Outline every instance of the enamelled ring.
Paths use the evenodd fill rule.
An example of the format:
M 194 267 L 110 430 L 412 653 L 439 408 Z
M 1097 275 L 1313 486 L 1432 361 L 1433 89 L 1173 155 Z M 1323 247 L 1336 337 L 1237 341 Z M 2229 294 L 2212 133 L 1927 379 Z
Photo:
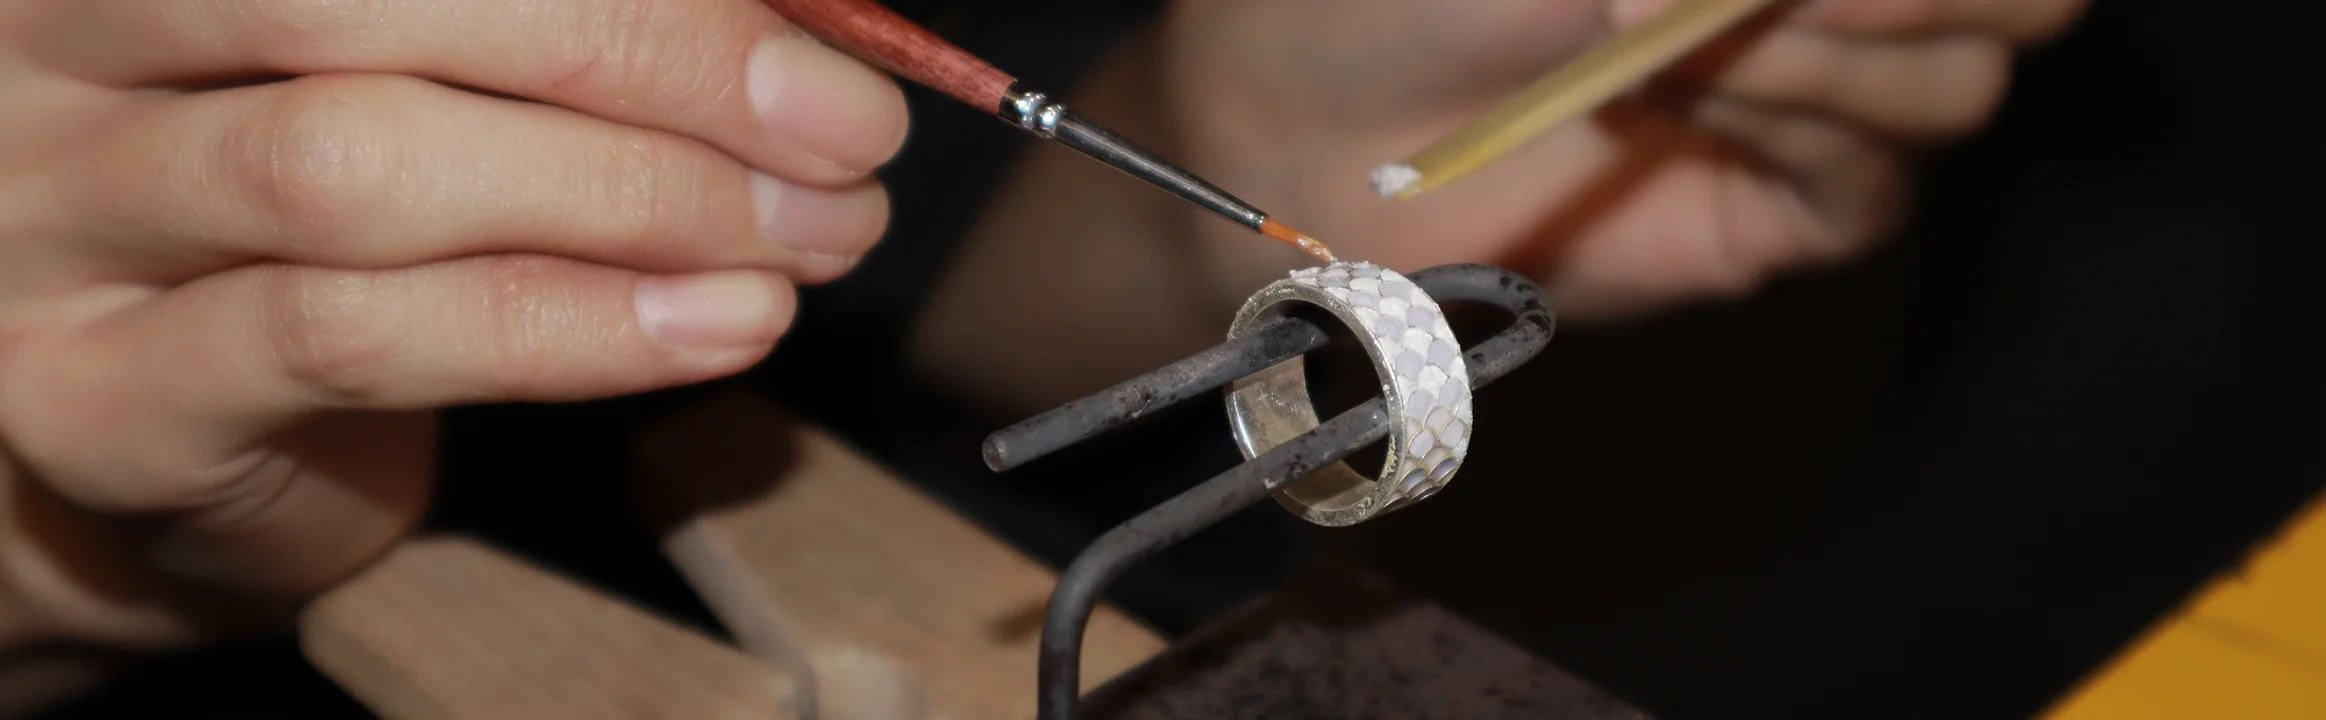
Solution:
M 1237 314 L 1228 336 L 1241 337 L 1305 304 L 1324 309 L 1353 330 L 1378 374 L 1390 426 L 1384 463 L 1378 480 L 1366 477 L 1341 461 L 1275 491 L 1278 501 L 1301 518 L 1323 526 L 1349 526 L 1428 498 L 1444 488 L 1465 458 L 1473 427 L 1470 380 L 1460 345 L 1434 299 L 1405 276 L 1370 263 L 1343 263 L 1299 270 L 1253 295 Z M 1307 385 L 1304 356 L 1296 356 L 1230 384 L 1227 402 L 1234 438 L 1248 460 L 1320 426 Z

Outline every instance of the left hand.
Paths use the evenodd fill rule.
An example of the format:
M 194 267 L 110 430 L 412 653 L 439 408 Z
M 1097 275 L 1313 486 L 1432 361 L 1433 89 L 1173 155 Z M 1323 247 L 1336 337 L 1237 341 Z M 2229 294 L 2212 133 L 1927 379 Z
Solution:
M 590 401 L 694 383 L 743 372 L 775 347 L 794 319 L 796 287 L 840 277 L 875 243 L 889 218 L 886 193 L 871 174 L 903 144 L 909 117 L 898 86 L 866 64 L 808 39 L 760 0 L 402 0 L 10 0 L 0 3 L 0 717 L 54 698 L 65 680 L 93 681 L 139 650 L 185 646 L 280 623 L 303 602 L 370 564 L 420 520 L 438 472 L 436 410 L 480 403 Z
M 2004 93 L 2014 49 L 2056 34 L 2082 12 L 2083 0 L 1820 0 L 1782 4 L 1661 76 L 1654 91 L 1618 103 L 1592 121 L 1570 122 L 1485 169 L 1410 201 L 1380 200 L 1366 183 L 1372 167 L 1404 157 L 1480 113 L 1512 89 L 1673 4 L 1671 0 L 1179 0 L 1162 34 L 1160 72 L 1186 164 L 1353 257 L 1407 270 L 1451 262 L 1493 262 L 1535 274 L 1558 301 L 1563 317 L 1609 318 L 1748 291 L 1775 272 L 1851 257 L 1885 234 L 1900 215 L 1908 161 L 1919 148 L 1966 134 L 1983 125 Z M 1258 288 L 1298 259 L 1221 222 L 1197 222 L 1222 288 Z

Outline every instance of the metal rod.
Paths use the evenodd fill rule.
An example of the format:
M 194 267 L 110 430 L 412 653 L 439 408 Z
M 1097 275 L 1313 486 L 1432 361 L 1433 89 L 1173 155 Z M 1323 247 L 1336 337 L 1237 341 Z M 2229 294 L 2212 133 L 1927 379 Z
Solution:
M 1104 587 L 1134 564 L 1268 497 L 1273 490 L 1383 439 L 1390 421 L 1378 396 L 1320 425 L 1314 430 L 1231 469 L 1115 527 L 1094 541 L 1063 572 L 1046 611 L 1038 663 L 1038 717 L 1042 720 L 1066 720 L 1075 717 L 1081 689 L 1079 675 L 1081 644 L 1090 616 Z M 1303 320 L 1287 319 L 1286 325 L 1306 326 L 1316 337 L 1274 328 L 1214 348 L 997 433 L 987 441 L 988 461 L 1013 466 L 1122 424 L 1139 415 L 1211 389 L 1323 344 L 1322 331 Z M 1534 284 L 1508 271 L 1477 264 L 1432 268 L 1413 274 L 1414 280 L 1440 302 L 1469 301 L 1490 303 L 1514 314 L 1511 326 L 1466 352 L 1473 388 L 1483 387 L 1534 358 L 1548 344 L 1556 319 Z
M 1007 472 L 1092 437 L 1111 431 L 1145 416 L 1324 345 L 1330 336 L 1312 323 L 1298 318 L 1287 318 L 1243 338 L 1229 341 L 989 434 L 982 447 L 985 460 L 994 472 Z M 1466 359 L 1474 376 L 1498 377 L 1538 353 L 1552 330 L 1553 315 L 1532 283 L 1506 271 L 1488 266 L 1458 265 L 1424 269 L 1412 277 L 1441 302 L 1484 302 L 1514 314 L 1514 329 L 1470 350 Z M 1497 342 L 1516 343 L 1521 349 L 1515 352 L 1496 346 Z M 1504 341 L 1513 331 L 1526 333 Z
M 1084 633 L 1100 592 L 1128 567 L 1268 497 L 1276 487 L 1320 469 L 1384 438 L 1389 424 L 1382 399 L 1375 398 L 1320 425 L 1318 429 L 1263 454 L 1161 504 L 1108 531 L 1078 556 L 1061 576 L 1045 615 L 1038 668 L 1038 719 L 1053 720 L 1071 719 L 1080 694 L 1079 663 Z
M 1524 277 L 1503 269 L 1481 265 L 1451 265 L 1426 269 L 1412 275 L 1414 281 L 1440 303 L 1467 301 L 1492 304 L 1513 314 L 1512 325 L 1468 350 L 1465 358 L 1474 392 L 1535 358 L 1546 347 L 1555 330 L 1556 315 L 1546 302 L 1539 287 Z
M 1111 430 L 1275 364 L 1322 347 L 1329 339 L 1326 333 L 1307 321 L 1286 319 L 1239 339 L 1223 343 L 1095 394 L 1068 403 L 989 435 L 983 446 L 984 459 L 994 472 L 1007 472 L 1066 447 Z

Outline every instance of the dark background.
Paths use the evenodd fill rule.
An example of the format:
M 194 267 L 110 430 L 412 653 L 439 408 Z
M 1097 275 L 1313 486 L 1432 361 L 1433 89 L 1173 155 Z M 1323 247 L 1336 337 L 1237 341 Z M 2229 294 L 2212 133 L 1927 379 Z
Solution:
M 1992 130 L 1933 159 L 1915 223 L 1894 247 L 1844 271 L 1783 282 L 1756 298 L 1620 328 L 1564 329 L 1543 358 L 1480 398 L 1480 449 L 1459 490 L 1361 530 L 1318 534 L 1265 505 L 1149 564 L 1118 585 L 1117 600 L 1168 630 L 1184 630 L 1267 585 L 1309 549 L 1352 553 L 1653 712 L 1669 717 L 2023 717 L 2035 712 L 2277 525 L 2321 487 L 2322 390 L 2312 257 L 2319 117 L 2287 99 L 2319 87 L 2296 3 L 2100 0 L 2075 34 L 2025 59 L 2019 86 Z M 810 292 L 796 337 L 750 381 L 832 427 L 1021 547 L 1059 564 L 1103 528 L 1235 461 L 1215 407 L 1198 407 L 1004 477 L 984 472 L 973 449 L 979 436 L 1012 420 L 962 414 L 901 378 L 895 359 L 905 320 L 1019 138 L 991 120 L 915 92 L 917 134 L 889 175 L 898 213 L 891 237 L 854 278 Z M 711 629 L 623 502 L 621 449 L 631 428 L 698 389 L 582 406 L 480 408 L 455 412 L 435 525 L 472 533 Z M 279 636 L 195 653 L 155 665 L 56 716 L 363 716 Z M 1089 56 L 1149 10 L 1144 2 L 895 2 L 1039 85 L 1063 88 Z

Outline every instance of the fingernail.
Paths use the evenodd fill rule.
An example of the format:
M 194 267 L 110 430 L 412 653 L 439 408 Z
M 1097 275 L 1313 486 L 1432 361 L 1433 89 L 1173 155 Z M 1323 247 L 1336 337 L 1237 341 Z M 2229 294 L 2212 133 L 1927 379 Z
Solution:
M 800 152 L 853 172 L 868 172 L 887 162 L 902 142 L 906 112 L 894 83 L 873 69 L 830 48 L 805 39 L 780 37 L 763 40 L 753 51 L 747 63 L 747 93 L 755 112 L 768 131 Z
M 635 287 L 634 307 L 641 329 L 654 341 L 667 345 L 716 348 L 758 344 L 770 340 L 781 300 L 776 290 L 761 274 L 746 272 L 727 272 L 678 277 L 651 277 L 640 280 Z
M 853 257 L 865 253 L 886 227 L 886 195 L 858 190 L 830 190 L 793 184 L 754 171 L 749 178 L 750 191 L 761 235 L 779 245 L 795 251 L 820 255 Z
M 756 226 L 763 237 L 776 238 L 780 243 L 780 234 L 777 229 L 781 214 L 781 207 L 786 191 L 785 183 L 765 173 L 751 171 L 749 177 L 749 189 L 756 216 Z

